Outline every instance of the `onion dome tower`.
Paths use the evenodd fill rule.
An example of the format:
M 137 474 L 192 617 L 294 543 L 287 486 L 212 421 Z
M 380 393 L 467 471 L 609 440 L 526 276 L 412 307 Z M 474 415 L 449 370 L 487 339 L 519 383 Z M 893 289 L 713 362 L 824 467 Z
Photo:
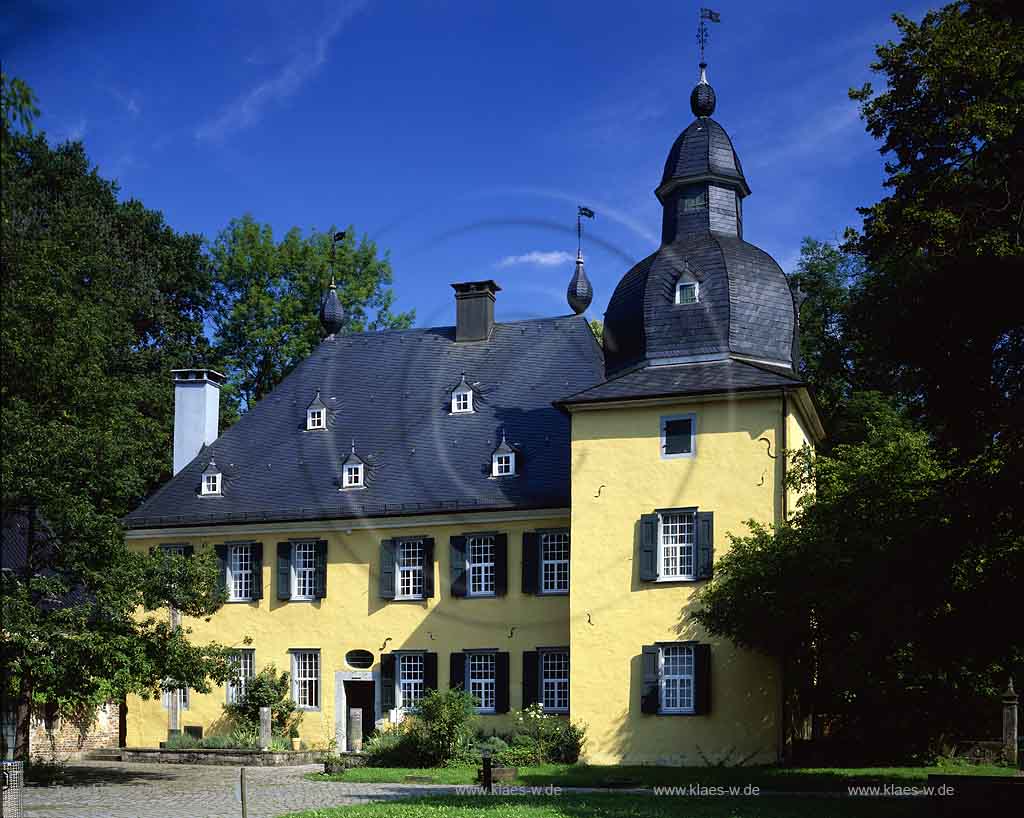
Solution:
M 333 336 L 343 328 L 346 316 L 344 309 L 337 294 L 334 268 L 337 242 L 344 240 L 346 234 L 343 230 L 333 234 L 330 257 L 331 281 L 328 291 L 323 297 L 320 304 L 319 319 L 325 331 L 329 336 Z
M 746 360 L 794 374 L 795 307 L 785 275 L 771 256 L 743 239 L 743 204 L 750 190 L 738 155 L 726 130 L 713 117 L 717 97 L 707 78 L 707 65 L 701 61 L 699 80 L 689 97 L 694 120 L 682 131 L 669 150 L 660 184 L 654 191 L 663 208 L 661 247 L 624 274 L 612 296 L 605 317 L 604 343 L 606 378 L 645 366 L 736 360 Z
M 577 223 L 578 245 L 575 271 L 567 290 L 567 302 L 576 315 L 582 314 L 591 304 L 593 297 L 593 289 L 584 269 L 584 262 L 582 250 L 582 218 L 594 218 L 594 211 L 586 207 L 578 206 Z

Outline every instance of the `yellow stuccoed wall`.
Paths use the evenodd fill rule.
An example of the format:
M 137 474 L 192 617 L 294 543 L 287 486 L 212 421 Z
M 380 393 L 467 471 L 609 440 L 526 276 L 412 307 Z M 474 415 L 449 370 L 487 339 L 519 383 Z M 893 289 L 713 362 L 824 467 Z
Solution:
M 290 670 L 289 648 L 319 648 L 321 652 L 321 710 L 304 712 L 299 736 L 308 747 L 325 746 L 335 735 L 335 672 L 355 670 L 344 663 L 346 651 L 367 649 L 375 655 L 374 671 L 378 671 L 381 647 L 387 639 L 387 650 L 425 650 L 438 653 L 438 680 L 441 690 L 449 686 L 449 654 L 468 648 L 491 648 L 510 653 L 510 708 L 522 706 L 522 652 L 540 646 L 568 645 L 568 597 L 523 595 L 521 591 L 522 532 L 569 526 L 566 517 L 549 516 L 515 519 L 515 514 L 483 517 L 406 519 L 387 527 L 346 530 L 343 523 L 275 533 L 227 529 L 213 537 L 166 536 L 131 540 L 132 547 L 145 548 L 162 543 L 191 543 L 199 551 L 227 541 L 252 540 L 264 543 L 263 599 L 257 603 L 228 603 L 208 621 L 185 618 L 182 625 L 192 629 L 192 639 L 242 646 L 245 635 L 251 636 L 257 670 L 272 662 L 280 669 Z M 450 593 L 450 536 L 475 532 L 505 532 L 508 536 L 508 595 L 495 598 L 453 598 Z M 379 544 L 382 539 L 421 534 L 435 538 L 435 597 L 417 602 L 383 600 L 378 596 Z M 328 540 L 327 598 L 317 602 L 279 601 L 276 596 L 276 542 L 303 538 Z M 133 696 L 128 699 L 127 746 L 154 747 L 167 738 L 168 714 L 158 701 Z M 181 725 L 202 725 L 205 734 L 227 731 L 223 721 L 224 687 L 207 694 L 191 693 L 190 709 L 182 711 Z M 510 715 L 484 715 L 479 722 L 484 731 L 508 729 Z
M 572 417 L 572 575 L 570 597 L 571 715 L 589 726 L 585 760 L 591 763 L 664 764 L 698 765 L 721 760 L 771 762 L 777 758 L 781 715 L 779 668 L 775 660 L 734 647 L 730 642 L 708 637 L 692 620 L 696 592 L 703 583 L 652 583 L 639 581 L 637 559 L 637 523 L 642 514 L 668 507 L 695 506 L 714 513 L 714 546 L 716 562 L 728 548 L 727 532 L 745 533 L 744 521 L 751 518 L 772 524 L 781 513 L 782 458 L 776 457 L 783 419 L 781 395 L 770 397 L 575 411 Z M 641 714 L 642 645 L 690 638 L 711 644 L 711 714 L 704 716 L 664 716 Z M 663 460 L 660 455 L 660 417 L 694 412 L 697 420 L 696 456 Z M 796 444 L 796 424 L 788 420 L 789 446 Z

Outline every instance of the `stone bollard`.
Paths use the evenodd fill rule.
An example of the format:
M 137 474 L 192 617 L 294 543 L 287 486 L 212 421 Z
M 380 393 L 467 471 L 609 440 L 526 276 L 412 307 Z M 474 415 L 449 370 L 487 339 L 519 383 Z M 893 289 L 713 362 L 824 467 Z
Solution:
M 1003 749 L 1004 759 L 1007 763 L 1016 766 L 1018 762 L 1018 698 L 1015 692 L 1011 678 L 1003 698 Z
M 260 745 L 260 749 L 265 751 L 269 749 L 271 744 L 272 731 L 271 712 L 271 707 L 261 707 L 259 711 L 260 717 L 260 732 L 259 737 Z
M 363 728 L 362 721 L 363 713 L 361 708 L 349 708 L 348 741 L 348 750 L 354 752 L 361 752 L 363 741 Z

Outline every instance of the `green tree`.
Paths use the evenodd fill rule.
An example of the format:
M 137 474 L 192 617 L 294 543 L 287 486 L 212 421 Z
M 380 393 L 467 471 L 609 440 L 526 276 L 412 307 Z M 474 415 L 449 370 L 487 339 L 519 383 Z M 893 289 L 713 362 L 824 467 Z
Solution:
M 118 202 L 116 185 L 93 171 L 80 142 L 51 147 L 43 134 L 32 131 L 34 103 L 27 85 L 2 77 L 3 184 L 0 208 L 4 238 L 0 253 L 5 280 L 0 307 L 0 343 L 3 355 L 0 470 L 5 526 L 24 520 L 27 554 L 2 576 L 0 650 L 4 670 L 0 694 L 17 700 L 55 703 L 64 715 L 87 714 L 96 703 L 132 692 L 150 694 L 168 677 L 201 691 L 227 671 L 220 646 L 191 644 L 187 631 L 173 630 L 163 609 L 172 602 L 185 615 L 208 616 L 220 605 L 218 573 L 212 559 L 130 553 L 118 520 L 168 474 L 173 405 L 167 370 L 207 357 L 201 318 L 210 293 L 200 236 L 179 235 L 137 201 Z
M 901 38 L 878 47 L 872 69 L 885 80 L 885 89 L 877 93 L 870 83 L 849 93 L 859 104 L 869 132 L 882 142 L 888 195 L 864 210 L 863 232 L 851 237 L 850 246 L 864 256 L 867 266 L 852 305 L 850 326 L 861 352 L 858 364 L 878 386 L 899 395 L 948 446 L 960 450 L 966 458 L 978 453 L 1000 432 L 1020 422 L 1016 409 L 1024 398 L 1024 312 L 1012 294 L 1020 285 L 1024 252 L 1024 82 L 1024 23 L 1019 4 L 997 0 L 975 0 L 953 3 L 926 15 L 920 23 L 895 14 Z
M 246 216 L 232 221 L 213 243 L 211 253 L 216 291 L 212 314 L 217 354 L 226 362 L 231 390 L 242 407 L 246 409 L 272 390 L 320 341 L 324 334 L 319 323 L 319 304 L 331 279 L 332 238 L 337 228 L 304 236 L 297 227 L 288 231 L 280 242 L 275 241 L 271 227 Z M 351 226 L 335 249 L 334 270 L 340 299 L 347 315 L 346 333 L 411 327 L 415 312 L 393 313 L 392 273 L 386 255 L 380 258 L 375 244 L 364 236 L 358 243 Z

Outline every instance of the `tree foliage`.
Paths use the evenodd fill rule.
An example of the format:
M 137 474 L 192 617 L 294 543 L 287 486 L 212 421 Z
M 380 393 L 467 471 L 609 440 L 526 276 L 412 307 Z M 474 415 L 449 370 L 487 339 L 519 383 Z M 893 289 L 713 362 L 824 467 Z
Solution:
M 201 325 L 211 286 L 199 236 L 175 234 L 159 214 L 132 200 L 118 202 L 117 187 L 92 170 L 80 142 L 53 146 L 31 127 L 35 104 L 26 86 L 5 76 L 2 81 L 3 110 L 2 265 L 5 276 L 0 333 L 3 355 L 0 468 L 5 524 L 24 524 L 28 554 L 3 576 L 3 693 L 58 703 L 64 713 L 87 712 L 95 703 L 131 692 L 150 693 L 169 675 L 199 690 L 225 671 L 220 646 L 190 644 L 187 631 L 172 632 L 162 608 L 172 601 L 185 613 L 207 617 L 219 606 L 218 575 L 213 562 L 128 552 L 118 520 L 169 473 L 173 405 L 167 370 L 200 361 L 209 353 Z
M 214 307 L 212 311 L 216 348 L 228 368 L 230 389 L 243 407 L 248 408 L 274 388 L 320 341 L 323 335 L 318 319 L 320 301 L 331 279 L 332 238 L 336 228 L 323 233 L 315 230 L 305 237 L 298 228 L 291 228 L 278 243 L 271 228 L 247 215 L 231 222 L 212 244 L 211 253 L 215 285 Z M 365 237 L 356 242 L 351 226 L 335 249 L 334 269 L 339 297 L 347 315 L 346 333 L 409 327 L 414 319 L 414 312 L 393 313 L 392 271 L 386 256 L 379 257 L 376 245 Z

